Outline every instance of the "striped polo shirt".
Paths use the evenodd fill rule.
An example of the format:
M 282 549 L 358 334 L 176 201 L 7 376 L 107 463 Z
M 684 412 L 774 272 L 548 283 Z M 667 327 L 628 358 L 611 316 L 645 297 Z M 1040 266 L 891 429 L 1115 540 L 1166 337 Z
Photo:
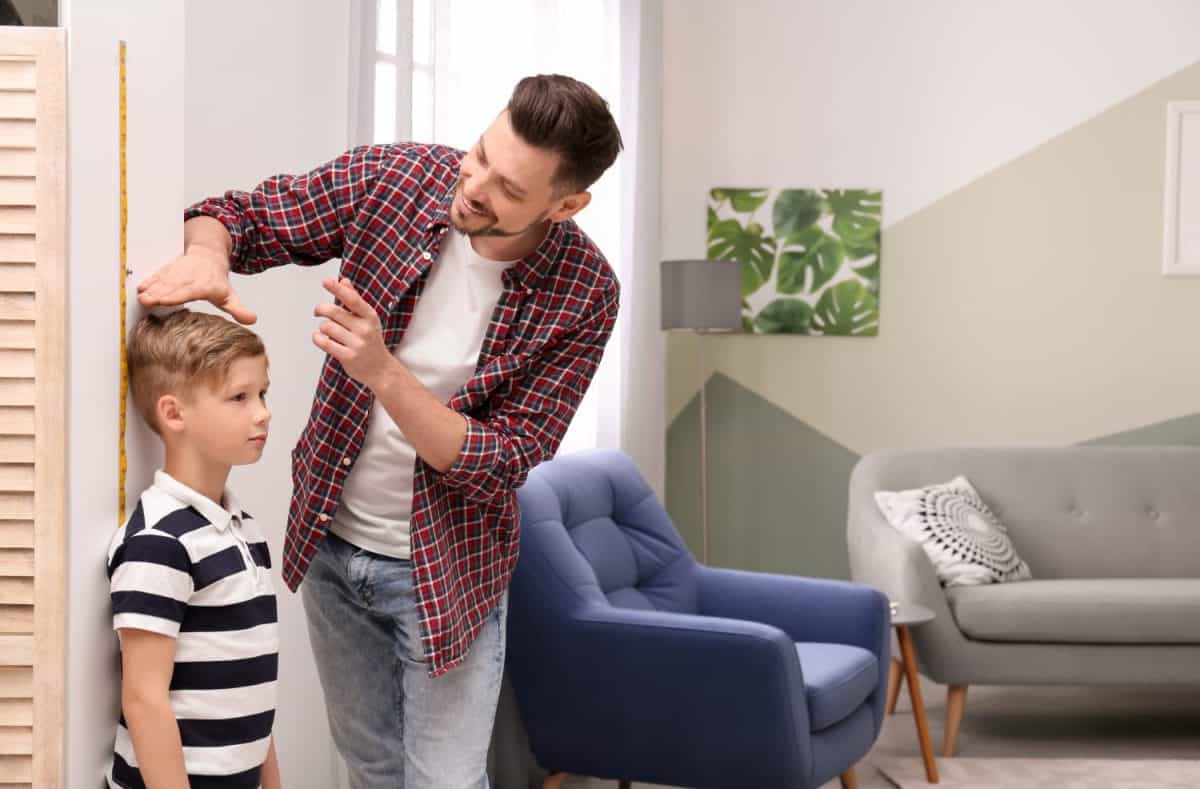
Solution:
M 162 471 L 158 471 L 125 525 L 115 534 L 108 555 L 114 629 L 130 628 L 163 634 L 176 639 L 175 663 L 170 686 L 170 702 L 179 726 L 191 788 L 258 789 L 262 766 L 268 754 L 275 709 L 278 662 L 277 611 L 268 545 L 257 525 L 226 489 L 221 506 Z M 123 715 L 117 728 L 113 759 L 107 776 L 111 787 L 145 787 Z

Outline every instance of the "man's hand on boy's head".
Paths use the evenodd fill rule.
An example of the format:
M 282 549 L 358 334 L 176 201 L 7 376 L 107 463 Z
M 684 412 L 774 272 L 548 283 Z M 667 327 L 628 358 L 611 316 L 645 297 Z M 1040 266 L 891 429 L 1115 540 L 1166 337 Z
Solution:
M 375 310 L 363 300 L 346 278 L 339 281 L 325 279 L 323 286 L 340 301 L 341 305 L 325 302 L 314 308 L 314 316 L 326 318 L 313 335 L 314 344 L 340 362 L 350 377 L 374 390 L 391 365 L 398 363 L 383 341 L 381 322 Z
M 181 305 L 193 301 L 208 301 L 242 324 L 254 324 L 257 319 L 255 313 L 244 306 L 229 281 L 228 263 L 219 253 L 195 244 L 183 255 L 166 264 L 138 285 L 138 300 L 145 307 Z

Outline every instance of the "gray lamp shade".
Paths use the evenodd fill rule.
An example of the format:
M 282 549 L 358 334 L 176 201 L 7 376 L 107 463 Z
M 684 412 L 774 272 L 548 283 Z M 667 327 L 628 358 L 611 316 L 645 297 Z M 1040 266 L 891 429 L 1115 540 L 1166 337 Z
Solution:
M 740 266 L 733 260 L 666 260 L 661 263 L 661 328 L 665 330 L 724 331 L 739 331 L 742 327 L 741 289 Z

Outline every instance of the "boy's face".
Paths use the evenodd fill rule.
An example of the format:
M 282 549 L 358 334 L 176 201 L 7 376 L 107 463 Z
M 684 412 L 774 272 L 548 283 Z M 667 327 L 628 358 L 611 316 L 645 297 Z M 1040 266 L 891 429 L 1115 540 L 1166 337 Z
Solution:
M 180 404 L 182 420 L 180 435 L 205 460 L 214 464 L 242 465 L 257 462 L 261 457 L 265 446 L 270 418 L 266 397 L 269 381 L 267 360 L 265 356 L 239 358 L 231 366 L 225 380 L 216 388 L 201 386 Z

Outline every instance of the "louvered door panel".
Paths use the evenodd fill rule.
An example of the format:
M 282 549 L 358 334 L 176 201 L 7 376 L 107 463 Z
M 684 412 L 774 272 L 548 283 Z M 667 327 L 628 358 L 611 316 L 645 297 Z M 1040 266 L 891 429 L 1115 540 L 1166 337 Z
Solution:
M 58 788 L 62 778 L 65 469 L 65 323 L 64 319 L 65 87 L 63 36 L 60 30 L 4 28 L 0 31 L 0 787 Z

